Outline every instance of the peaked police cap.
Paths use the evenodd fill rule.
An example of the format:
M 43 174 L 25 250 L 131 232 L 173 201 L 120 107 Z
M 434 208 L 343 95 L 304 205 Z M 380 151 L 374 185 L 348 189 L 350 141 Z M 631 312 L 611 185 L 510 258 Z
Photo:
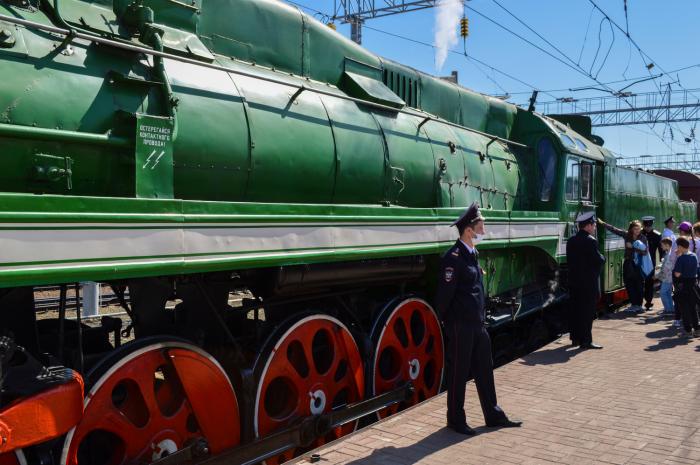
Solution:
M 590 211 L 588 212 L 584 212 L 580 214 L 576 217 L 575 221 L 580 224 L 586 224 L 595 222 L 595 216 L 594 212 Z
M 453 226 L 457 226 L 458 228 L 462 228 L 468 226 L 468 225 L 477 221 L 483 221 L 484 217 L 482 216 L 480 211 L 479 206 L 476 202 L 473 202 L 468 209 L 465 210 L 462 215 L 451 224 Z

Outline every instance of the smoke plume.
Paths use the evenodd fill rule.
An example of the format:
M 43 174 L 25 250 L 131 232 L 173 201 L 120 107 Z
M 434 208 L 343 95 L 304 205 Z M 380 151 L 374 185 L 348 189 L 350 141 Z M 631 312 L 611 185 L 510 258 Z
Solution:
M 435 19 L 435 43 L 436 51 L 435 62 L 437 71 L 440 72 L 443 66 L 450 48 L 457 44 L 458 40 L 458 27 L 462 10 L 462 0 L 439 0 L 437 3 Z

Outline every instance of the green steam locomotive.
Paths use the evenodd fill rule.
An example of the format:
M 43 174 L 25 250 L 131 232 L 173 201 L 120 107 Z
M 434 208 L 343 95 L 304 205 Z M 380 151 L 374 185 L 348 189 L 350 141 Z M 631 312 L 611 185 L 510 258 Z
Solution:
M 449 224 L 472 201 L 479 202 L 488 220 L 486 239 L 480 247 L 488 295 L 488 317 L 498 345 L 513 345 L 555 329 L 547 310 L 565 297 L 565 244 L 579 212 L 594 210 L 615 224 L 644 215 L 694 217 L 695 205 L 679 201 L 675 181 L 618 166 L 585 119 L 549 118 L 428 75 L 365 51 L 294 7 L 272 0 L 0 0 L 0 306 L 2 367 L 5 378 L 0 406 L 0 463 L 104 464 L 215 461 L 277 463 L 353 430 L 362 416 L 385 416 L 439 393 L 443 371 L 443 340 L 440 324 L 431 306 L 436 260 L 457 236 Z M 122 344 L 121 321 L 106 315 L 97 326 L 81 319 L 78 281 L 106 282 L 130 318 L 136 340 Z M 608 297 L 621 288 L 621 245 L 599 234 L 609 260 L 603 282 Z M 58 286 L 58 313 L 37 317 L 37 286 Z M 75 317 L 67 317 L 68 292 L 75 288 Z

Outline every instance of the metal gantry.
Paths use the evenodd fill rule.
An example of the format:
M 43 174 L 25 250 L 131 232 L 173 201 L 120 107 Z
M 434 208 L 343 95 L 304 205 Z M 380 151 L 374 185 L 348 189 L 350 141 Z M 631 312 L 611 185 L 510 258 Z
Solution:
M 617 158 L 617 165 L 648 170 L 663 169 L 675 169 L 687 171 L 694 173 L 700 173 L 700 152 L 691 152 L 687 153 L 683 153 L 656 155 L 642 155 L 637 157 L 621 158 Z
M 435 7 L 438 0 L 335 0 L 334 13 L 331 20 L 351 24 L 351 39 L 361 45 L 362 39 L 362 25 L 365 20 L 425 9 Z
M 587 98 L 565 98 L 554 101 L 542 103 L 539 109 L 545 114 L 558 114 L 585 115 L 591 118 L 593 126 L 608 126 L 665 123 L 695 121 L 700 120 L 700 89 L 669 90 L 662 92 L 634 93 Z
M 433 7 L 437 5 L 437 0 L 335 0 L 334 18 L 343 22 L 349 22 L 353 19 L 365 21 L 364 20 L 414 11 Z

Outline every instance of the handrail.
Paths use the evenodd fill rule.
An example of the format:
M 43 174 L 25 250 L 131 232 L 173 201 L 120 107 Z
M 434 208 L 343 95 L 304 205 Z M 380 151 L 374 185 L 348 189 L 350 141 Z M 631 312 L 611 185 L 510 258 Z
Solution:
M 0 14 L 0 21 L 6 22 L 65 36 L 77 38 L 134 52 L 141 53 L 155 57 L 165 58 L 184 63 L 257 79 L 297 89 L 303 87 L 282 80 L 234 69 L 228 67 L 196 60 L 145 47 L 120 42 L 95 35 L 75 30 L 68 30 L 23 19 Z M 304 90 L 319 94 L 346 100 L 392 113 L 401 113 L 437 122 L 468 131 L 482 136 L 494 141 L 498 140 L 502 143 L 519 147 L 528 148 L 526 145 L 467 127 L 416 110 L 412 111 L 392 107 L 341 94 L 305 86 Z
M 0 123 L 0 136 L 4 136 L 25 139 L 38 139 L 54 141 L 77 142 L 89 144 L 105 144 L 117 147 L 123 147 L 127 148 L 133 146 L 134 142 L 129 138 L 111 135 L 112 134 L 101 134 L 35 127 Z

